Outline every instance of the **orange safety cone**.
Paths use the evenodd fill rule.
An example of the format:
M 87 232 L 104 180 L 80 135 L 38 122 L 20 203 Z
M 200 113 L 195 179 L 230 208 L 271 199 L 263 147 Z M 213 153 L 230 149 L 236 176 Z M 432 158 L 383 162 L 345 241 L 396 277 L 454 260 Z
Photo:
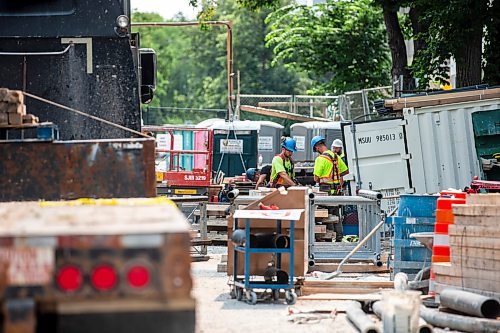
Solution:
M 432 254 L 429 285 L 429 295 L 436 296 L 435 287 L 435 274 L 432 267 L 432 264 L 440 262 L 450 262 L 450 247 L 448 229 L 449 225 L 454 223 L 454 216 L 452 212 L 452 204 L 466 204 L 466 193 L 462 192 L 447 191 L 443 191 L 439 194 L 442 195 L 437 200 L 436 216 Z

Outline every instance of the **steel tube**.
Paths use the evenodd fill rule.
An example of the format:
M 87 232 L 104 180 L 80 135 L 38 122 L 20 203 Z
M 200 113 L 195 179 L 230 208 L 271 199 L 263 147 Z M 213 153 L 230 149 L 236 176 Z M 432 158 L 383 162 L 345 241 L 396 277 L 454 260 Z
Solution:
M 348 318 L 361 333 L 381 333 L 381 330 L 361 308 L 360 302 L 355 302 L 345 310 Z
M 460 312 L 478 317 L 489 318 L 496 318 L 500 313 L 500 304 L 496 299 L 465 291 L 450 288 L 443 290 L 440 294 L 440 301 L 441 305 Z
M 239 229 L 234 231 L 232 235 L 231 240 L 236 246 L 244 246 L 246 241 L 246 234 L 244 229 Z M 251 234 L 250 237 L 250 247 L 254 248 L 255 246 L 256 248 L 257 243 L 255 235 Z
M 383 197 L 382 193 L 374 191 L 368 190 L 359 190 L 358 192 L 359 196 L 360 196 L 374 200 L 381 200 Z
M 373 200 L 359 196 L 316 196 L 314 199 L 314 204 L 319 205 L 325 206 L 340 205 L 344 205 L 365 204 L 377 204 L 377 202 Z
M 418 333 L 432 333 L 433 331 L 433 327 L 427 323 L 424 319 L 420 317 L 419 320 Z M 383 309 L 384 311 L 383 303 L 382 301 L 378 301 L 372 304 L 372 309 L 375 314 L 381 319 L 383 318 Z
M 476 332 L 497 333 L 500 329 L 500 321 L 491 319 L 477 318 L 441 312 L 437 310 L 429 309 L 423 306 L 422 306 L 420 310 L 421 317 L 430 324 L 435 326 L 472 333 Z
M 257 243 L 256 247 L 261 248 L 288 248 L 290 245 L 290 240 L 288 236 L 281 234 L 260 233 L 256 233 L 258 234 L 255 234 L 256 242 Z
M 227 194 L 227 198 L 231 200 L 234 200 L 239 194 L 239 190 L 237 189 L 233 189 L 233 190 L 228 192 Z

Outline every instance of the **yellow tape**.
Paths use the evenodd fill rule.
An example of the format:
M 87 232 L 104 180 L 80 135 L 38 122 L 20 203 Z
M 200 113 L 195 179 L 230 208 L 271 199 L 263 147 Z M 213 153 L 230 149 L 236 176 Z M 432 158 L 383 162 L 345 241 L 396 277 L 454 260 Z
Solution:
M 165 197 L 157 197 L 155 198 L 140 198 L 122 199 L 114 198 L 108 199 L 104 199 L 82 198 L 74 200 L 66 201 L 40 201 L 39 203 L 40 207 L 54 207 L 77 206 L 85 206 L 89 205 L 104 206 L 144 206 L 168 204 L 176 208 L 176 204 L 171 200 Z

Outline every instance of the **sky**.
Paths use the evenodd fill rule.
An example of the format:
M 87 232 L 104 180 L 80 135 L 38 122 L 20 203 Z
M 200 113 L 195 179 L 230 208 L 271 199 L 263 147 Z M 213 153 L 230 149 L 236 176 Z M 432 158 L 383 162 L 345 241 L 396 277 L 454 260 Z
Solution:
M 187 19 L 196 19 L 197 10 L 190 6 L 189 5 L 189 0 L 131 0 L 131 6 L 133 10 L 137 10 L 143 12 L 153 12 L 158 13 L 164 17 L 162 18 L 168 19 L 173 18 L 178 12 L 182 12 Z M 307 4 L 312 4 L 314 0 L 297 0 L 298 3 Z M 324 0 L 316 0 L 316 2 L 324 2 Z
M 169 19 L 179 12 L 182 12 L 186 18 L 191 19 L 195 19 L 197 11 L 193 7 L 189 6 L 189 0 L 131 0 L 131 7 L 133 11 L 137 10 L 143 12 L 153 12 L 158 13 L 163 16 L 164 19 Z

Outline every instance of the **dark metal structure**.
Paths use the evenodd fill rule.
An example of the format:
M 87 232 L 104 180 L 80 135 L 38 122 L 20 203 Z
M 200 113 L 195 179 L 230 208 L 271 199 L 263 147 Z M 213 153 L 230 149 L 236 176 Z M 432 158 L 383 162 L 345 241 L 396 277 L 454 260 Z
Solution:
M 0 143 L 0 172 L 2 179 L 0 183 L 0 201 L 27 201 L 43 199 L 48 200 L 66 200 L 84 197 L 111 198 L 116 197 L 156 197 L 156 185 L 154 169 L 154 141 L 149 139 L 122 139 L 118 140 L 40 142 L 22 142 Z
M 129 34 L 130 29 L 130 8 L 128 0 L 56 0 L 46 1 L 20 0 L 15 2 L 7 1 L 0 1 L 0 86 L 11 89 L 22 90 L 136 130 L 140 130 L 140 82 L 139 40 L 138 36 Z M 62 140 L 74 140 L 131 137 L 129 133 L 68 112 L 38 101 L 27 99 L 26 105 L 29 112 L 39 117 L 41 121 L 51 121 L 59 126 Z

